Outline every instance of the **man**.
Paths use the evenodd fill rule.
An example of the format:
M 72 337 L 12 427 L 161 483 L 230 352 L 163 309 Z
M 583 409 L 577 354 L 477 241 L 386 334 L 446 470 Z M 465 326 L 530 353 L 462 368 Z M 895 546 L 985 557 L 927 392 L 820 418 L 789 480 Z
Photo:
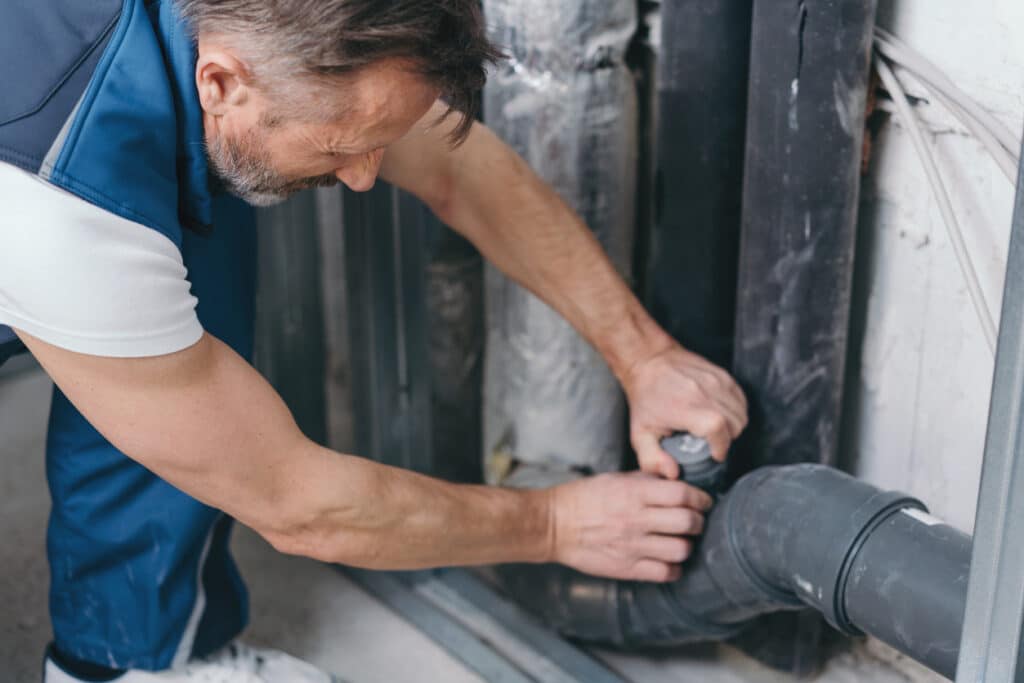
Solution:
M 5 97 L 0 106 L 0 316 L 56 382 L 46 453 L 53 508 L 48 535 L 54 639 L 45 664 L 45 681 L 327 681 L 328 676 L 283 653 L 255 651 L 232 642 L 246 622 L 246 593 L 227 547 L 232 518 L 250 526 L 281 551 L 373 569 L 552 561 L 604 576 L 663 582 L 677 577 L 710 502 L 704 494 L 675 480 L 678 466 L 658 447 L 658 437 L 682 429 L 708 438 L 719 460 L 747 422 L 744 396 L 725 372 L 679 347 L 646 314 L 577 217 L 504 145 L 471 117 L 486 65 L 499 54 L 486 40 L 476 0 L 49 0 L 15 0 L 0 7 L 0 60 Z M 321 448 L 302 436 L 280 399 L 250 366 L 254 235 L 249 204 L 268 205 L 302 188 L 342 182 L 355 191 L 370 189 L 378 175 L 418 196 L 505 272 L 554 306 L 603 354 L 626 390 L 631 405 L 631 437 L 646 475 L 605 475 L 543 491 L 518 491 L 449 484 Z

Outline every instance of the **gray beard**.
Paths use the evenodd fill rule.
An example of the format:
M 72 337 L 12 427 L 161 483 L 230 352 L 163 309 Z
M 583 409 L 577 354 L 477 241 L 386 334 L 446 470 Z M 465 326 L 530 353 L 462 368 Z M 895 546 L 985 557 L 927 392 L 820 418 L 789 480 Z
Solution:
M 216 136 L 207 143 L 207 156 L 211 170 L 227 192 L 242 199 L 253 206 L 264 207 L 280 203 L 299 191 L 311 188 L 335 186 L 339 181 L 333 174 L 298 179 L 288 179 L 278 173 L 271 167 L 269 158 L 255 132 L 250 130 L 238 141 Z

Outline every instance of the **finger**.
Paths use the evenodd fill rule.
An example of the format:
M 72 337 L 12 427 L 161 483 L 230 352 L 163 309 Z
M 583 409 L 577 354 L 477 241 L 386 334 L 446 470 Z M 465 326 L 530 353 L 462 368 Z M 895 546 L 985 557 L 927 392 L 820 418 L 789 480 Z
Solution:
M 705 520 L 703 515 L 690 508 L 682 508 L 663 507 L 659 508 L 651 508 L 643 515 L 643 523 L 650 533 L 674 535 L 699 535 L 703 532 Z
M 719 378 L 722 386 L 725 391 L 729 396 L 735 409 L 739 412 L 744 413 L 747 409 L 747 399 L 745 394 L 739 385 L 731 375 L 724 371 L 720 370 Z
M 692 411 L 688 414 L 688 423 L 687 430 L 693 434 L 705 439 L 709 444 L 714 459 L 720 462 L 724 461 L 729 447 L 732 441 L 727 420 L 721 411 L 704 409 Z
M 638 549 L 644 558 L 673 564 L 685 561 L 691 555 L 693 544 L 689 539 L 677 536 L 651 534 L 639 540 Z
M 745 420 L 743 413 L 739 412 L 733 403 L 720 399 L 716 401 L 718 407 L 727 421 L 727 429 L 731 440 L 738 438 L 743 429 Z
M 661 583 L 676 581 L 681 577 L 681 568 L 679 564 L 668 563 L 651 560 L 641 560 L 634 565 L 629 577 L 634 580 Z
M 661 448 L 659 435 L 651 431 L 640 431 L 633 439 L 633 445 L 637 452 L 638 461 L 642 470 L 652 474 L 657 474 L 667 479 L 674 480 L 679 478 L 679 465 L 672 457 Z
M 666 480 L 657 480 L 643 483 L 644 492 L 641 498 L 647 505 L 669 508 L 688 508 L 699 511 L 706 511 L 710 509 L 714 500 L 705 492 L 682 481 Z
M 728 374 L 717 368 L 713 368 L 701 384 L 701 399 L 691 401 L 691 410 L 695 409 L 718 410 L 726 420 L 730 438 L 735 439 L 742 430 L 745 421 L 746 409 L 737 385 Z
M 730 377 L 731 386 L 730 393 L 734 395 L 741 410 L 741 411 L 745 418 L 749 409 L 748 399 L 745 393 L 738 383 Z
M 732 376 L 720 368 L 715 367 L 712 372 L 713 380 L 712 388 L 705 387 L 705 392 L 715 397 L 730 413 L 741 417 L 740 422 L 744 424 L 748 408 L 747 399 L 742 389 Z

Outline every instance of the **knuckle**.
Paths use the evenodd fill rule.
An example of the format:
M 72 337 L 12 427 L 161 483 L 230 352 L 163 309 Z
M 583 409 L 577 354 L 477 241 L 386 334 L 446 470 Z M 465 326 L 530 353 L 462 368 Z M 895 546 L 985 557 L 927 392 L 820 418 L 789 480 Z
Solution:
M 692 552 L 692 543 L 685 539 L 678 539 L 679 543 L 677 545 L 674 558 L 678 563 L 688 559 Z
M 615 527 L 617 538 L 633 540 L 640 538 L 646 533 L 646 526 L 640 519 L 634 518 L 618 524 Z
M 687 520 L 686 527 L 690 533 L 699 534 L 703 532 L 705 523 L 705 519 L 704 516 L 694 511 L 687 511 Z
M 671 493 L 665 498 L 668 498 L 672 506 L 682 506 L 686 504 L 688 496 L 688 487 L 684 482 L 678 481 L 664 482 L 671 487 Z

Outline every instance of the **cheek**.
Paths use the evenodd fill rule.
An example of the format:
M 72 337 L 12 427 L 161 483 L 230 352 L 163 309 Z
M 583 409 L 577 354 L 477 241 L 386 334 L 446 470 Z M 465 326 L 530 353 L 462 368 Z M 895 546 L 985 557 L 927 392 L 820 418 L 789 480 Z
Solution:
M 268 161 L 276 172 L 285 177 L 292 178 L 301 178 L 319 175 L 330 172 L 332 168 L 330 161 L 324 159 L 322 155 L 316 153 L 311 149 L 310 145 L 297 136 L 289 134 L 285 131 L 272 131 L 264 131 L 259 142 Z

